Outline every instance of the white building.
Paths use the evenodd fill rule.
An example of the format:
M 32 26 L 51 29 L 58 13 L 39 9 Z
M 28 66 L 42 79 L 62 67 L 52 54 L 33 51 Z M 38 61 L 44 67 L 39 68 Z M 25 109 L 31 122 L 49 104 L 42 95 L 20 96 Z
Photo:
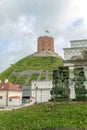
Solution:
M 84 50 L 87 50 L 87 40 L 77 40 L 69 42 L 71 43 L 71 47 L 70 48 L 66 48 L 62 49 L 64 50 L 64 64 L 65 66 L 69 66 L 73 65 L 73 61 L 72 63 L 71 61 L 81 58 L 83 58 L 82 53 Z
M 0 106 L 17 106 L 22 104 L 22 91 L 19 86 L 20 85 L 13 85 L 12 83 L 8 82 L 4 83 L 0 82 Z
M 50 92 L 53 86 L 52 83 L 52 81 L 47 81 L 43 80 L 45 81 L 33 81 L 31 87 L 31 97 L 30 101 L 31 99 L 33 103 L 36 102 L 45 102 L 49 100 L 50 98 L 51 100 L 51 96 Z
M 86 50 L 87 50 L 87 40 L 75 40 L 70 42 L 71 43 L 71 47 L 69 48 L 64 48 L 64 66 L 69 66 L 70 73 L 70 77 L 71 79 L 74 78 L 73 70 L 76 66 L 74 65 L 77 64 L 79 68 L 80 67 L 82 66 L 84 69 L 86 79 L 87 77 L 87 62 L 84 62 L 84 66 L 82 62 L 83 61 L 83 57 L 82 52 Z M 70 97 L 71 99 L 75 99 L 75 95 L 74 82 L 70 81 L 70 84 L 69 85 L 71 90 Z M 85 87 L 87 87 L 87 81 L 85 81 Z

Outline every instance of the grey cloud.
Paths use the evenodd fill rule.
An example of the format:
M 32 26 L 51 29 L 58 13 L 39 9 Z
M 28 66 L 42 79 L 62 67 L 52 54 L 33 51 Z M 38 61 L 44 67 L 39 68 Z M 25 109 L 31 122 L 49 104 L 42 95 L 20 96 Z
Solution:
M 77 18 L 83 18 L 80 16 L 78 16 L 78 12 L 74 2 L 77 2 L 77 0 L 30 0 L 3 0 L 0 4 L 0 37 L 8 41 L 7 43 L 2 43 L 4 44 L 8 44 L 6 51 L 4 50 L 6 49 L 0 50 L 4 52 L 5 52 L 2 59 L 2 65 L 1 70 L 9 66 L 10 64 L 15 62 L 21 58 L 34 52 L 35 50 L 36 52 L 37 42 L 37 38 L 41 35 L 46 35 L 45 30 L 47 29 L 51 32 L 47 35 L 52 35 L 54 37 L 55 43 L 55 49 L 59 54 L 63 56 L 63 52 L 62 48 L 68 45 L 68 41 L 75 38 L 78 38 L 84 35 L 85 38 L 86 36 L 87 35 L 83 32 L 87 30 L 86 24 L 85 26 L 84 23 L 80 26 L 72 26 L 74 25 Z M 5 60 L 8 62 L 4 63 L 4 61 Z M 83 34 L 81 33 L 80 32 L 80 31 L 84 33 Z

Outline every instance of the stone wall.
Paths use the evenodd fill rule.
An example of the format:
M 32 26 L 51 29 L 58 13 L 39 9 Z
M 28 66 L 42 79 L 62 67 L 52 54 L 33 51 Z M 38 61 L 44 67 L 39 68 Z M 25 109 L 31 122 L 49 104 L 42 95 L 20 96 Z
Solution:
M 37 52 L 39 53 L 44 52 L 54 52 L 54 39 L 52 37 L 44 36 L 42 38 L 42 36 L 38 38 Z

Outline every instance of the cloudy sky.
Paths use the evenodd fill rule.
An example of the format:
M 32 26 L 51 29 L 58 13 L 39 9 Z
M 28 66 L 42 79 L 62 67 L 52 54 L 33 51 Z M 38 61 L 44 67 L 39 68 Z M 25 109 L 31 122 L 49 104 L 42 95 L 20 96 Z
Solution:
M 1 72 L 14 63 L 20 59 L 30 54 L 35 52 L 37 49 L 37 38 L 40 36 L 49 35 L 53 37 L 54 37 L 55 45 L 55 51 L 60 54 L 63 58 L 63 48 L 69 47 L 69 41 L 73 40 L 86 39 L 87 39 L 87 0 L 0 0 L 0 72 Z M 46 34 L 45 30 L 49 30 L 50 34 Z

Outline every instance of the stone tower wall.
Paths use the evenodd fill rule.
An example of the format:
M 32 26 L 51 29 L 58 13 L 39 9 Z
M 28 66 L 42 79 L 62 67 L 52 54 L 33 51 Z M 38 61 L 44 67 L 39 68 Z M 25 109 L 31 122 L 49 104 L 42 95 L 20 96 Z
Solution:
M 54 52 L 54 39 L 51 37 L 46 36 L 42 37 L 39 37 L 38 39 L 38 43 L 37 52 L 41 53 L 42 52 Z

